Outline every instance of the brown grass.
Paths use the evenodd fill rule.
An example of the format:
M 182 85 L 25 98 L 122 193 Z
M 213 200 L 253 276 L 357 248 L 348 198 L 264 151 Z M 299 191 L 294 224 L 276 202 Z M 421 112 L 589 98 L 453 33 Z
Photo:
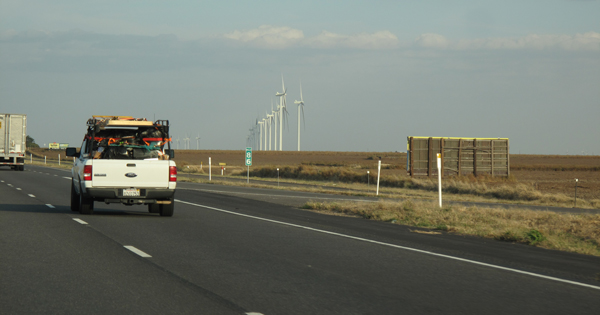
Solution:
M 308 209 L 323 210 L 342 213 L 349 215 L 357 215 L 363 218 L 446 231 L 457 234 L 472 235 L 499 240 L 527 244 L 550 249 L 554 249 L 590 255 L 600 256 L 600 214 L 567 214 L 516 209 L 507 210 L 503 209 L 469 207 L 453 205 L 440 208 L 433 202 L 422 202 L 406 201 L 400 202 L 382 201 L 377 203 L 359 203 L 353 202 L 335 203 L 307 202 L 303 208 Z
M 501 200 L 534 202 L 537 204 L 559 206 L 573 206 L 574 198 L 561 194 L 546 194 L 539 191 L 531 185 L 520 183 L 515 183 L 513 178 L 500 178 L 484 177 L 476 178 L 471 176 L 445 179 L 442 186 L 445 193 L 463 195 L 469 195 Z M 318 167 L 301 165 L 296 167 L 286 166 L 279 168 L 279 177 L 286 179 L 321 181 L 328 181 L 348 183 L 367 183 L 367 174 L 344 167 Z M 425 178 L 417 178 L 401 177 L 394 175 L 383 175 L 380 179 L 380 186 L 387 187 L 417 189 L 432 191 L 438 191 L 438 182 Z M 277 178 L 278 174 L 277 167 L 273 166 L 264 166 L 251 169 L 250 176 L 264 178 Z M 578 207 L 600 208 L 600 200 L 584 200 L 579 198 Z M 378 177 L 375 171 L 370 174 L 372 182 Z M 243 171 L 240 175 L 247 175 Z

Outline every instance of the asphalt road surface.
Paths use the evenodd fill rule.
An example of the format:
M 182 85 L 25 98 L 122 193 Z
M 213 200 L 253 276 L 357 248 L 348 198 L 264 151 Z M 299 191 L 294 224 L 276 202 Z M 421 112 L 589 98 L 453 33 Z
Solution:
M 175 214 L 169 218 L 147 213 L 146 207 L 95 203 L 95 214 L 84 216 L 69 209 L 70 171 L 26 165 L 24 173 L 0 167 L 0 314 L 376 314 L 597 314 L 600 310 L 600 258 L 541 249 L 527 246 L 448 234 L 437 235 L 414 233 L 415 228 L 348 217 L 320 214 L 298 209 L 304 201 L 331 198 L 362 199 L 307 193 L 186 183 L 178 183 Z

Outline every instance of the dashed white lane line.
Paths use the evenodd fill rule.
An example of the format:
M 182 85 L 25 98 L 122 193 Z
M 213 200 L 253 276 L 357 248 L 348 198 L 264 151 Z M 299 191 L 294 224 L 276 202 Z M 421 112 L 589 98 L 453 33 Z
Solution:
M 17 188 L 15 189 L 21 191 L 23 189 L 19 188 Z
M 149 258 L 152 257 L 152 256 L 136 248 L 137 247 L 126 245 L 128 246 L 123 246 L 127 249 L 140 256 L 145 258 Z
M 89 224 L 88 223 L 78 218 L 73 218 L 73 220 L 81 224 L 85 225 Z
M 11 187 L 15 187 L 11 184 L 7 184 L 7 186 Z
M 56 207 L 50 204 L 46 204 L 47 207 L 51 208 L 55 208 Z
M 61 177 L 68 180 L 71 180 L 73 178 L 69 177 Z
M 212 210 L 230 214 L 264 221 L 298 228 L 317 232 L 336 236 L 380 245 L 416 252 L 424 254 L 463 262 L 516 273 L 545 279 L 593 289 L 600 290 L 600 286 L 591 285 L 583 283 L 568 280 L 534 273 L 511 268 L 490 264 L 468 259 L 433 252 L 394 244 L 382 242 L 364 238 L 338 233 L 290 223 L 249 215 L 227 210 L 216 208 L 175 199 L 175 201 L 193 206 Z
M 28 194 L 29 197 L 35 198 L 36 196 L 32 194 Z

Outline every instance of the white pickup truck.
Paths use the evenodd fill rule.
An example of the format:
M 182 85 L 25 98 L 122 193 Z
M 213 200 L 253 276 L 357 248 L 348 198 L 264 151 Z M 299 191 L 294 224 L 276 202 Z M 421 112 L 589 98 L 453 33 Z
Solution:
M 92 214 L 95 201 L 107 203 L 119 203 L 127 205 L 147 205 L 149 213 L 158 213 L 162 216 L 172 216 L 174 212 L 174 196 L 177 178 L 176 164 L 172 159 L 175 153 L 170 149 L 169 122 L 165 120 L 150 121 L 123 116 L 93 116 L 87 123 L 87 130 L 81 148 L 69 147 L 66 151 L 67 156 L 76 157 L 72 171 L 71 210 L 78 211 L 82 214 Z

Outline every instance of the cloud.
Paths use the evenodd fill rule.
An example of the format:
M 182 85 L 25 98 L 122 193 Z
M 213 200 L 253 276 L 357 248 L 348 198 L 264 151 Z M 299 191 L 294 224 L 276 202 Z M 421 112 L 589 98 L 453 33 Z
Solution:
M 473 39 L 464 39 L 456 41 L 451 41 L 447 39 L 442 35 L 429 33 L 421 35 L 415 39 L 414 44 L 421 47 L 439 49 L 462 50 L 541 50 L 556 49 L 572 51 L 596 51 L 600 50 L 600 33 L 592 32 L 588 32 L 583 34 L 567 35 L 561 35 L 553 34 L 545 35 L 531 34 L 523 37 L 513 38 L 495 38 Z
M 427 48 L 434 48 L 445 49 L 449 45 L 449 41 L 443 36 L 438 34 L 428 33 L 426 33 L 421 35 L 415 39 L 415 44 L 422 47 Z
M 250 44 L 254 46 L 273 49 L 281 49 L 289 47 L 304 39 L 304 35 L 302 31 L 290 28 L 291 27 L 278 27 L 267 25 L 263 25 L 256 29 L 241 31 L 237 30 L 231 33 L 224 34 L 224 37 L 232 40 Z
M 315 37 L 307 39 L 305 42 L 309 46 L 317 48 L 335 48 L 340 47 L 364 49 L 387 49 L 396 47 L 398 44 L 398 38 L 392 33 L 388 31 L 381 31 L 369 34 L 370 33 L 361 33 L 353 35 L 343 35 L 324 31 Z
M 381 31 L 373 33 L 361 33 L 353 35 L 346 35 L 323 31 L 319 35 L 312 37 L 305 37 L 303 32 L 289 27 L 279 27 L 267 25 L 263 25 L 255 29 L 241 31 L 237 30 L 223 35 L 224 38 L 251 45 L 259 48 L 276 49 L 280 49 L 298 46 L 329 49 L 334 48 L 383 49 L 393 48 L 397 46 L 398 40 L 394 34 L 388 31 Z

